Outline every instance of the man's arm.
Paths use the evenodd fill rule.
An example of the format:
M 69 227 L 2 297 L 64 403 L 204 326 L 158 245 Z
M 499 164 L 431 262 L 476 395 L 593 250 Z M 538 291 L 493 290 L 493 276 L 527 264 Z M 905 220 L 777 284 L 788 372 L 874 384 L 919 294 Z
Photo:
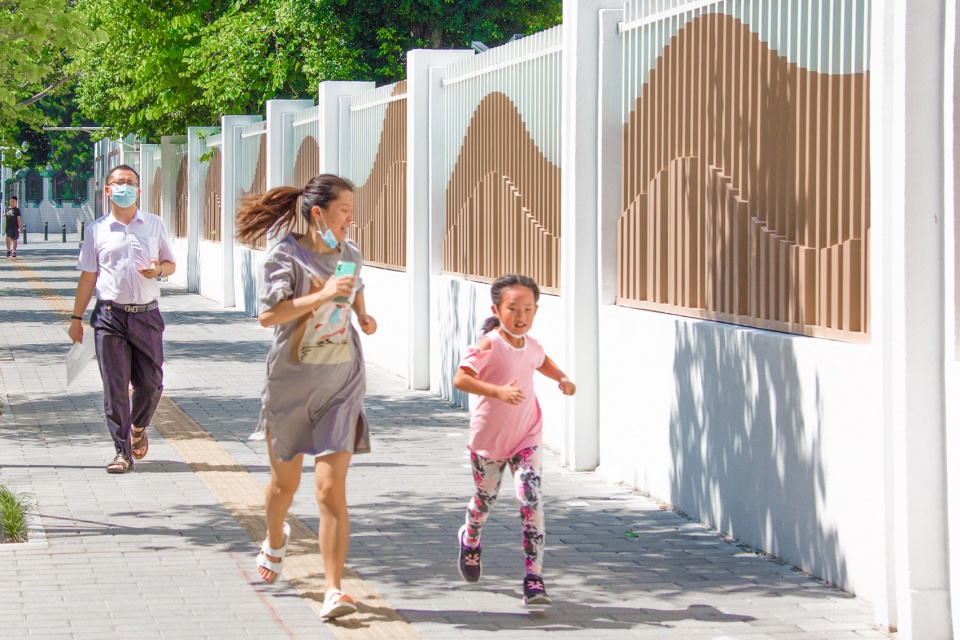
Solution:
M 75 301 L 70 326 L 68 333 L 73 343 L 82 341 L 83 331 L 82 321 L 76 318 L 82 318 L 93 295 L 97 279 L 97 272 L 81 271 L 75 295 Z

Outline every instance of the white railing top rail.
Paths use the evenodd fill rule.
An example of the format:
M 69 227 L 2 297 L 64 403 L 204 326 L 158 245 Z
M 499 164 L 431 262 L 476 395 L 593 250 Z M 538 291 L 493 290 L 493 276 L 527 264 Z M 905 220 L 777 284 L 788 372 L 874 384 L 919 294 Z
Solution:
M 205 139 L 206 148 L 210 148 L 222 146 L 223 142 L 223 137 L 222 133 L 219 133 L 209 136 Z
M 241 138 L 247 138 L 265 134 L 267 124 L 265 120 L 244 124 L 241 131 Z
M 811 71 L 830 74 L 862 73 L 870 69 L 870 28 L 871 0 L 822 0 L 816 3 L 805 0 L 628 0 L 625 4 L 624 21 L 619 23 L 619 32 L 626 39 L 643 38 L 642 47 L 648 48 L 652 59 L 688 21 L 709 14 L 727 15 L 744 24 L 771 49 L 791 62 Z
M 453 63 L 447 67 L 447 77 L 442 80 L 443 86 L 454 84 L 503 69 L 522 64 L 545 56 L 563 52 L 563 24 L 551 28 L 491 49 L 485 52 Z
M 400 83 L 405 81 L 401 81 L 393 84 L 386 85 L 356 94 L 351 97 L 351 101 L 350 108 L 351 112 L 383 105 L 393 102 L 406 99 L 407 98 L 405 85 L 401 93 L 394 93 Z
M 618 27 L 620 34 L 690 12 L 705 9 L 711 6 L 720 4 L 728 0 L 700 0 L 696 1 L 682 0 L 674 0 L 669 7 L 656 7 L 657 3 L 640 3 L 632 2 L 628 3 L 628 9 L 627 20 L 619 23 Z M 628 13 L 630 4 L 639 9 L 638 15 L 631 18 Z
M 319 121 L 320 117 L 320 105 L 316 105 L 294 113 L 292 126 L 299 126 Z

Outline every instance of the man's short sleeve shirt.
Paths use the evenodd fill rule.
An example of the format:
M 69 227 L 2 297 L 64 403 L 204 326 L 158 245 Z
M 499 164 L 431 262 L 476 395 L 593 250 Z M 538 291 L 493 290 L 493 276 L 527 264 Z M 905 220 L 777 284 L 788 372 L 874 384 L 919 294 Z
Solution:
M 125 304 L 145 304 L 157 299 L 160 294 L 159 284 L 154 280 L 143 276 L 138 270 L 150 267 L 152 262 L 176 262 L 165 223 L 159 216 L 138 211 L 129 224 L 123 224 L 110 213 L 94 221 L 87 229 L 77 263 L 77 270 L 98 273 L 96 295 L 98 299 Z

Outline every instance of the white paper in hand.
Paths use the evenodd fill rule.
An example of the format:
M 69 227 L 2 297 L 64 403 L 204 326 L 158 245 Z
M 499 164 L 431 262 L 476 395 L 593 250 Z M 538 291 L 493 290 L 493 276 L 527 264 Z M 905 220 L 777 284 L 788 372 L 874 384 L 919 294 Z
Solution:
M 66 357 L 67 379 L 67 385 L 71 384 L 85 367 L 94 359 L 96 354 L 95 347 L 95 343 L 94 330 L 89 327 L 84 331 L 82 342 L 74 343 L 68 352 Z

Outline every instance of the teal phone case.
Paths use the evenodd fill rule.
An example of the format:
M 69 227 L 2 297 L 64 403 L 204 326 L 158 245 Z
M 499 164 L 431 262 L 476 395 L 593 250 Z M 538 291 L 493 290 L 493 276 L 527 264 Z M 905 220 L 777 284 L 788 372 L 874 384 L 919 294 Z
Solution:
M 356 270 L 356 263 L 350 262 L 338 261 L 335 271 L 334 277 L 339 277 L 349 275 L 354 275 Z M 334 298 L 334 302 L 342 303 L 349 302 L 348 298 L 341 296 Z

